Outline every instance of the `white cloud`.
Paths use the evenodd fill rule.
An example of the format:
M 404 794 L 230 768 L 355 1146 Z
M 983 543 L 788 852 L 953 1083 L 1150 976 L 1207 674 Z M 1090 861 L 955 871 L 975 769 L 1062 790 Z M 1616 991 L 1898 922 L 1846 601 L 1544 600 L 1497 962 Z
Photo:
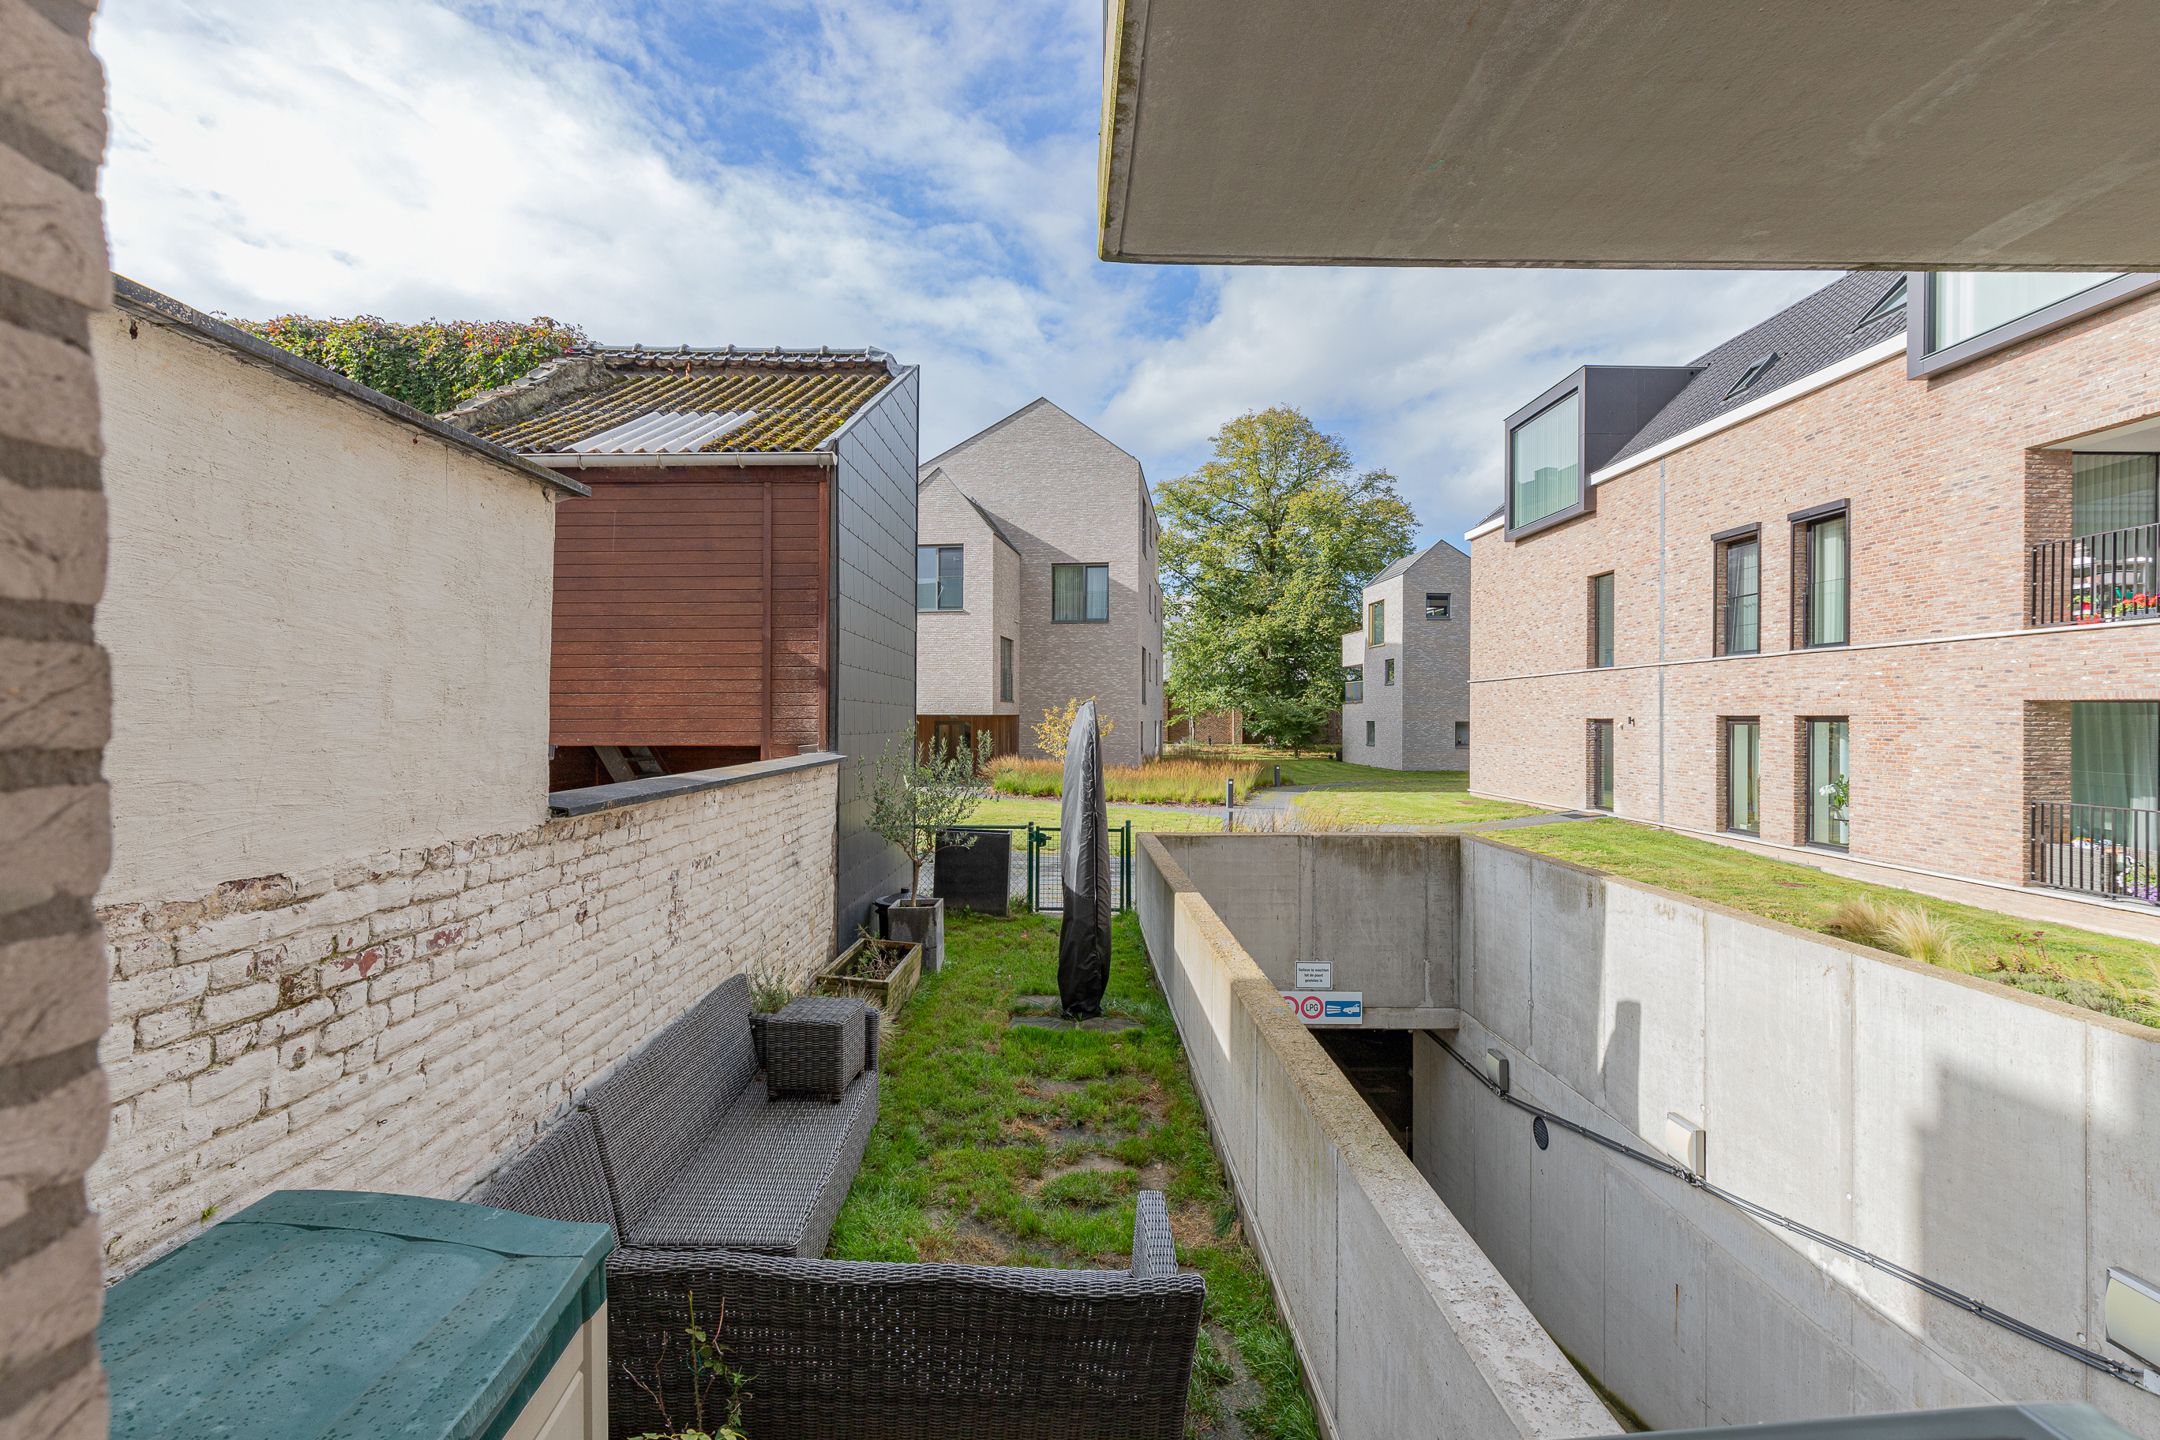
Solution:
M 1095 0 L 1018 7 L 1001 0 L 935 0 L 871 7 L 835 0 L 786 0 L 755 12 L 759 45 L 686 55 L 684 37 L 752 25 L 751 11 L 599 0 L 107 0 L 95 35 L 110 72 L 115 132 L 105 182 L 117 268 L 195 305 L 253 317 L 285 311 L 467 317 L 554 315 L 613 342 L 880 345 L 924 367 L 924 454 L 934 453 L 1041 392 L 1139 453 L 1157 480 L 1196 462 L 1215 426 L 1243 408 L 1291 402 L 1348 436 L 1360 461 L 1401 475 L 1431 534 L 1456 533 L 1485 508 L 1500 416 L 1582 360 L 1683 360 L 1817 283 L 1800 277 L 1621 273 L 1254 270 L 1192 272 L 1103 265 L 1094 259 L 1094 164 L 1100 12 Z

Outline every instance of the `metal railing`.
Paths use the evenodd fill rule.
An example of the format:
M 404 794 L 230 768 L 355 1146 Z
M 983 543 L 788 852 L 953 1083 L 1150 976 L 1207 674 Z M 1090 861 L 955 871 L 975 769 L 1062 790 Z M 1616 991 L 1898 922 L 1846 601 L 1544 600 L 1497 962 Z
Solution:
M 970 824 L 952 827 L 957 830 L 1010 832 L 1014 842 L 1009 867 L 1009 896 L 1013 901 L 1037 912 L 1061 913 L 1063 901 L 1058 843 L 1059 827 L 1030 823 L 1019 825 Z M 1109 829 L 1114 910 L 1121 912 L 1133 909 L 1135 833 L 1130 820 Z M 922 882 L 925 893 L 936 895 L 934 855 L 923 863 Z
M 2027 880 L 2043 886 L 2160 906 L 2160 811 L 2043 801 L 2028 806 Z
M 2033 626 L 2098 623 L 2113 620 L 2160 616 L 2160 525 L 2142 525 L 2033 546 L 2030 557 L 2029 624 Z
M 1345 703 L 1358 703 L 1362 701 L 1363 691 L 1363 680 L 1359 678 L 1346 680 L 1344 684 L 1344 697 Z

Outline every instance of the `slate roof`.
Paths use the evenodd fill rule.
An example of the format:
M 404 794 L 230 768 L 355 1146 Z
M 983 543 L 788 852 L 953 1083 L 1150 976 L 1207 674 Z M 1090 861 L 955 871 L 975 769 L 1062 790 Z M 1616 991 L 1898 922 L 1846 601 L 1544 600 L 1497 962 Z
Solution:
M 1607 462 L 1609 466 L 1798 381 L 1881 342 L 1905 333 L 1906 311 L 1901 307 L 1856 329 L 1859 320 L 1905 276 L 1896 272 L 1854 272 L 1845 276 L 1690 362 L 1704 369 Z M 1727 393 L 1750 365 L 1773 352 L 1779 357 L 1756 383 L 1735 396 Z
M 810 351 L 718 349 L 647 350 L 641 347 L 599 347 L 571 358 L 590 369 L 592 384 L 533 406 L 519 403 L 520 387 L 549 385 L 548 366 L 454 414 L 473 434 L 522 454 L 572 453 L 581 442 L 648 415 L 749 412 L 749 418 L 699 445 L 694 453 L 799 453 L 822 449 L 851 416 L 898 378 L 898 369 L 887 354 L 873 350 Z

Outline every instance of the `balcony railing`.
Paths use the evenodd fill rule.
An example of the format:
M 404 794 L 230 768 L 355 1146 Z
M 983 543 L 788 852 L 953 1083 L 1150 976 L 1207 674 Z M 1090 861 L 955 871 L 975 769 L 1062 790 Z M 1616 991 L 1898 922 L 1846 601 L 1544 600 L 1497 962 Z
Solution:
M 1358 703 L 1362 701 L 1363 695 L 1363 679 L 1351 679 L 1344 682 L 1344 699 L 1346 703 Z
M 2133 809 L 2045 801 L 2028 806 L 2027 880 L 2038 885 L 2160 906 L 2160 810 Z
M 2143 525 L 2033 546 L 2030 561 L 2029 624 L 2036 626 L 2097 623 L 2113 620 L 2160 616 L 2160 530 L 2160 525 Z

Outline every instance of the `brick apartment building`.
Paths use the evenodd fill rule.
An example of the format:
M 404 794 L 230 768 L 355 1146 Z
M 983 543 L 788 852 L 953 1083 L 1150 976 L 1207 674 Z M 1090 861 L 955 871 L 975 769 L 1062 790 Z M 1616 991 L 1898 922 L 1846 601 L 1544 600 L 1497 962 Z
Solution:
M 2160 611 L 2155 476 L 2160 417 L 2160 276 L 1854 273 L 1682 367 L 1584 367 L 1506 420 L 1504 505 L 1471 533 L 1474 602 L 1489 619 L 1472 638 L 1472 719 L 1482 738 L 1472 784 L 1477 794 L 1580 807 L 1767 848 L 1832 851 L 1875 866 L 2007 886 L 2042 885 L 2101 903 L 2150 906 L 2160 831 Z
M 1345 685 L 1339 724 L 1344 760 L 1399 770 L 1466 770 L 1470 768 L 1469 668 L 1470 557 L 1454 546 L 1442 540 L 1385 568 L 1362 588 L 1362 627 L 1341 637 Z

